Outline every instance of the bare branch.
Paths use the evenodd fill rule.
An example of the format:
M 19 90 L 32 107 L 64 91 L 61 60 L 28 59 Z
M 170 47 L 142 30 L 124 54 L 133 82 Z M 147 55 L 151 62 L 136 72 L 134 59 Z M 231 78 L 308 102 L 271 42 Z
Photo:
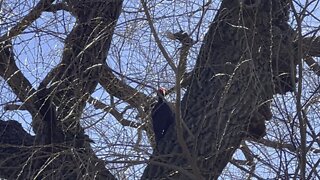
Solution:
M 8 111 L 21 110 L 27 110 L 25 106 L 22 104 L 8 104 L 4 106 L 4 110 Z
M 36 113 L 36 110 L 31 106 L 32 102 L 34 102 L 33 96 L 30 96 L 35 93 L 35 91 L 32 87 L 31 83 L 28 80 L 22 73 L 20 69 L 17 66 L 15 62 L 14 55 L 11 43 L 7 41 L 8 42 L 1 43 L 0 50 L 0 76 L 5 79 L 8 84 L 11 88 L 12 90 L 17 96 L 24 104 L 25 108 L 31 113 Z
M 107 65 L 103 65 L 101 70 L 101 74 L 99 82 L 104 89 L 109 93 L 114 96 L 128 103 L 133 107 L 138 109 L 140 113 L 143 113 L 144 111 L 142 107 L 144 106 L 148 106 L 149 98 L 144 94 L 131 87 L 120 80 L 113 74 L 111 70 Z
M 251 171 L 245 168 L 239 164 L 238 163 L 236 160 L 232 160 L 229 162 L 241 170 L 244 171 L 249 174 L 249 175 L 254 177 L 258 179 L 263 179 L 263 178 L 257 175 Z
M 304 59 L 304 60 L 310 68 L 316 75 L 320 76 L 320 67 L 318 63 L 310 56 L 306 56 Z
M 265 139 L 262 139 L 258 142 L 268 147 L 271 147 L 275 149 L 284 149 L 284 148 L 294 153 L 296 153 L 297 149 L 291 144 L 286 143 L 282 142 L 273 141 Z M 319 153 L 320 153 L 320 149 L 314 148 L 310 148 L 312 147 L 308 148 L 308 151 L 316 154 Z
M 245 142 L 244 140 L 241 144 L 240 149 L 244 155 L 247 161 L 247 165 L 253 165 L 254 161 L 254 156 L 253 156 L 251 151 Z
M 70 11 L 70 10 L 66 4 L 67 3 L 61 2 L 63 3 L 52 4 L 49 8 L 45 9 L 45 11 L 50 12 L 56 12 L 60 10 L 63 10 L 71 12 Z
M 195 159 L 192 155 L 192 154 L 188 148 L 185 140 L 183 136 L 183 129 L 184 127 L 187 131 L 188 130 L 190 129 L 186 126 L 181 114 L 181 85 L 183 76 L 186 70 L 186 64 L 187 58 L 189 51 L 193 44 L 193 41 L 191 37 L 186 33 L 182 31 L 173 34 L 169 32 L 167 33 L 168 37 L 169 38 L 173 40 L 178 40 L 182 43 L 182 47 L 180 51 L 180 55 L 178 67 L 176 73 L 176 78 L 175 80 L 176 88 L 175 115 L 176 126 L 177 136 L 178 142 L 182 148 L 182 151 L 184 155 L 188 160 L 191 166 L 191 169 L 194 174 L 199 178 L 197 179 L 204 179 L 204 178 L 201 174 Z
M 278 142 L 265 139 L 261 139 L 259 142 L 268 147 L 271 147 L 277 149 L 283 149 L 283 148 L 287 149 L 292 152 L 296 152 L 296 148 L 291 144 L 284 143 L 282 142 Z
M 174 64 L 172 58 L 171 59 L 168 53 L 165 49 L 157 33 L 153 24 L 151 16 L 148 10 L 148 8 L 146 2 L 144 0 L 140 0 L 141 4 L 142 2 L 143 9 L 147 18 L 148 23 L 150 27 L 152 35 L 153 35 L 158 46 L 163 55 L 170 66 L 175 73 L 177 71 L 177 67 Z
M 303 38 L 303 45 L 302 49 L 303 47 L 303 52 L 304 56 L 315 56 L 319 57 L 320 55 L 320 37 L 305 37 L 307 38 Z
M 44 11 L 51 6 L 50 5 L 55 1 L 53 0 L 40 0 L 36 6 L 19 22 L 12 28 L 3 36 L 0 38 L 0 42 L 9 39 L 18 35 L 22 32 L 29 26 L 37 19 L 38 19 L 43 11 Z
M 116 107 L 111 107 L 96 99 L 92 97 L 89 97 L 88 102 L 94 106 L 95 108 L 100 109 L 113 115 L 115 118 L 121 125 L 136 128 L 140 127 L 141 125 L 142 124 L 138 123 L 131 121 L 127 120 L 123 117 L 122 113 L 118 112 L 115 108 Z

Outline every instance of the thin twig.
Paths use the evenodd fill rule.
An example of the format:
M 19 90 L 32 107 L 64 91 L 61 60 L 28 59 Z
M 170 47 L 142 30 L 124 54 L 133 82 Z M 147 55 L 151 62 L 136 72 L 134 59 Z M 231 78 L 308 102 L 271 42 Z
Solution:
M 88 100 L 88 102 L 94 106 L 95 108 L 100 109 L 104 111 L 109 113 L 115 117 L 115 118 L 121 125 L 130 127 L 137 128 L 141 126 L 141 125 L 142 124 L 138 123 L 125 119 L 122 115 L 122 113 L 118 112 L 115 108 L 111 107 L 96 99 L 92 97 L 89 97 Z
M 153 24 L 151 16 L 148 10 L 148 8 L 145 1 L 144 0 L 140 0 L 141 4 L 142 2 L 143 9 L 147 18 L 148 23 L 150 27 L 150 29 L 160 50 L 168 63 L 174 72 L 177 72 L 177 68 L 174 64 L 172 58 L 171 59 L 168 53 L 165 49 L 157 33 Z
M 55 1 L 53 0 L 42 0 L 38 2 L 38 3 L 25 17 L 7 32 L 4 36 L 0 37 L 0 42 L 9 39 L 18 35 L 31 25 L 35 20 L 39 18 L 43 11 L 44 11 L 50 7 L 50 5 Z

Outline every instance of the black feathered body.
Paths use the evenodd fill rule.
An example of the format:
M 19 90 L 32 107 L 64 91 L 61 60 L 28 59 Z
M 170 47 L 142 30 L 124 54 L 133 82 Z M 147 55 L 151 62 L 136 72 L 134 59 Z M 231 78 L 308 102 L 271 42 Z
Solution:
M 162 97 L 159 96 L 158 102 L 155 104 L 152 110 L 152 120 L 153 128 L 155 136 L 156 143 L 158 144 L 159 140 L 163 138 L 166 133 L 166 132 L 170 126 L 174 121 L 174 114 L 169 105 L 164 101 Z

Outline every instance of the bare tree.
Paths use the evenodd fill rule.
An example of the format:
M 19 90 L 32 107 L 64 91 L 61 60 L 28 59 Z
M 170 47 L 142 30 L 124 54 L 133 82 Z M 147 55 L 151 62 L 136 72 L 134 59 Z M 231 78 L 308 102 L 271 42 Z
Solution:
M 0 177 L 8 179 L 210 179 L 222 178 L 247 179 L 279 178 L 284 179 L 304 179 L 319 178 L 319 116 L 318 112 L 319 76 L 318 56 L 320 56 L 318 6 L 318 1 L 307 1 L 303 4 L 291 0 L 251 1 L 238 0 L 208 1 L 141 1 L 101 0 L 97 1 L 75 0 L 52 1 L 41 0 L 34 3 L 16 0 L 1 2 L 1 23 L 0 74 L 3 80 L 1 88 L 1 104 L 3 108 L 0 124 Z M 175 113 L 175 122 L 168 130 L 163 139 L 155 146 L 150 116 L 156 88 L 163 86 L 170 90 L 167 99 Z M 31 64 L 23 63 L 23 58 Z

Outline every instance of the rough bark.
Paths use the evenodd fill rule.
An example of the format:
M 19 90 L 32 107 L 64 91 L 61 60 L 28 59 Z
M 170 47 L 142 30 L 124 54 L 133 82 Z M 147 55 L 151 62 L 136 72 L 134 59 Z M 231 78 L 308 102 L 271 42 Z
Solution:
M 21 167 L 11 161 L 18 162 L 23 162 L 27 161 L 28 157 L 30 157 L 32 151 L 28 148 L 33 145 L 34 137 L 29 134 L 22 128 L 21 124 L 14 120 L 4 121 L 0 120 L 0 170 L 1 174 L 0 176 L 9 179 L 14 179 L 15 175 L 13 172 L 19 171 Z
M 33 117 L 32 127 L 36 135 L 32 144 L 23 144 L 13 141 L 5 143 L 17 148 L 12 149 L 1 146 L 0 149 L 7 152 L 5 164 L 1 164 L 0 177 L 12 179 L 31 179 L 35 178 L 46 179 L 114 179 L 114 176 L 107 170 L 103 161 L 97 158 L 90 146 L 88 137 L 84 134 L 84 130 L 80 125 L 80 120 L 86 101 L 97 85 L 99 81 L 101 68 L 105 63 L 106 56 L 110 46 L 114 28 L 122 8 L 122 1 L 105 0 L 105 1 L 78 1 L 68 0 L 64 5 L 65 9 L 71 12 L 77 18 L 77 22 L 70 34 L 67 36 L 61 62 L 46 77 L 40 84 L 38 90 L 34 89 L 15 64 L 14 55 L 9 41 L 1 45 L 0 74 L 6 80 L 13 91 L 24 104 L 25 108 L 30 112 Z M 31 18 L 26 18 L 32 22 L 24 22 L 19 24 L 24 28 L 29 25 L 40 16 L 43 11 L 51 9 L 47 1 L 43 1 L 45 5 L 38 5 L 30 13 Z M 23 31 L 18 24 L 15 32 L 11 37 L 18 34 Z M 7 126 L 6 132 L 14 132 L 14 126 Z M 0 137 L 2 143 L 3 141 L 4 135 Z M 0 38 L 7 40 L 8 36 Z
M 269 104 L 273 94 L 292 91 L 295 83 L 295 66 L 297 62 L 294 51 L 293 38 L 293 31 L 287 23 L 288 17 L 288 4 L 284 1 L 240 1 L 224 0 L 206 35 L 195 65 L 190 85 L 182 101 L 182 119 L 187 127 L 181 126 L 178 121 L 176 125 L 170 129 L 155 151 L 141 179 L 165 179 L 169 178 L 178 179 L 202 179 L 195 175 L 198 170 L 203 179 L 216 179 L 221 173 L 244 138 L 248 136 L 259 137 L 263 136 L 265 129 L 264 122 L 271 118 L 271 114 Z M 177 137 L 178 128 L 183 128 L 182 135 L 187 145 L 187 150 L 182 147 Z M 254 127 L 259 127 L 257 132 L 253 132 Z

